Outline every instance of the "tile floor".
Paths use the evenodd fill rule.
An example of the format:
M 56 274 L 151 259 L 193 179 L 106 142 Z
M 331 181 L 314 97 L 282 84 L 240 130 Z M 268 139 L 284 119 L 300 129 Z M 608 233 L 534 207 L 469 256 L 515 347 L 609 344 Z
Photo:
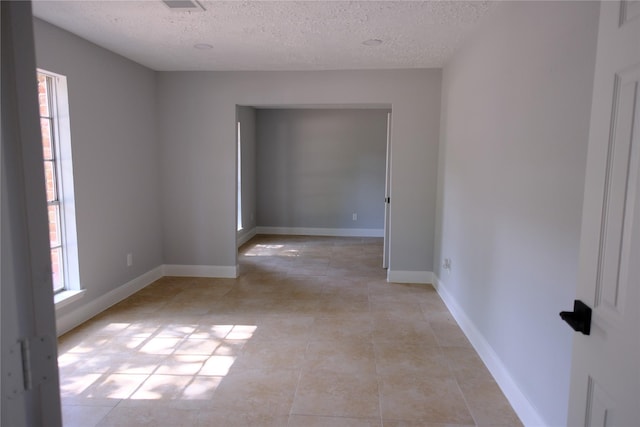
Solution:
M 281 237 L 258 236 L 240 249 L 240 279 L 163 278 L 59 339 L 59 360 L 64 423 L 66 427 L 116 426 L 120 427 L 157 426 L 290 426 L 385 426 L 517 426 L 522 424 L 431 285 L 387 284 L 381 264 L 382 239 L 368 238 Z

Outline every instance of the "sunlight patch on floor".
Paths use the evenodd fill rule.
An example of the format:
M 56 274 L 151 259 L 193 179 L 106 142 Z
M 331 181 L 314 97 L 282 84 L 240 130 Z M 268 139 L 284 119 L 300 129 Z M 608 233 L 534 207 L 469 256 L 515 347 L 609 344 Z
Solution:
M 209 399 L 235 362 L 238 349 L 254 336 L 258 326 L 243 324 L 216 324 L 204 325 L 173 322 L 153 328 L 143 323 L 108 323 L 101 327 L 87 331 L 87 335 L 68 350 L 61 352 L 58 359 L 59 368 L 67 373 L 61 377 L 61 397 L 80 397 L 90 399 L 179 400 Z

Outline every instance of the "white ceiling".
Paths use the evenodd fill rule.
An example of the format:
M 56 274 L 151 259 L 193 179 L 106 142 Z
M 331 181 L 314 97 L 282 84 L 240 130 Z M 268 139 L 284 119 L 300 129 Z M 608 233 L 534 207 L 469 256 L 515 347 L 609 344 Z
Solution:
M 200 1 L 206 10 L 172 10 L 159 0 L 118 1 L 114 0 L 90 1 L 54 1 L 42 0 L 33 2 L 34 15 L 103 47 L 155 70 L 318 70 L 420 68 L 441 67 L 481 20 L 493 7 L 493 2 L 481 1 Z M 371 38 L 384 41 L 380 46 L 366 46 L 361 43 Z M 203 50 L 194 48 L 199 43 L 209 44 L 213 48 Z

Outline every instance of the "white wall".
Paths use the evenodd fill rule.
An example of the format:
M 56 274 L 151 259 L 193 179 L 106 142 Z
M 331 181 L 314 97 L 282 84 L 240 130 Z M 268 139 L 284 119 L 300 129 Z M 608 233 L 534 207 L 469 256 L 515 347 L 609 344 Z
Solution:
M 558 317 L 560 311 L 571 307 L 575 293 L 582 200 L 597 31 L 598 4 L 570 2 L 509 2 L 499 6 L 494 15 L 446 66 L 443 72 L 441 143 L 438 197 L 438 228 L 434 263 L 438 267 L 445 257 L 453 259 L 450 274 L 437 267 L 442 288 L 479 333 L 480 341 L 488 345 L 522 394 L 547 425 L 563 425 L 566 421 L 569 386 L 572 332 Z
M 345 229 L 362 229 L 377 230 L 380 234 L 384 227 L 384 204 L 387 126 L 387 110 L 377 109 L 258 109 L 257 116 L 258 161 L 257 166 L 257 204 L 258 226 Z M 357 213 L 357 220 L 353 220 L 352 213 Z
M 156 121 L 156 80 L 154 72 L 36 18 L 34 24 L 37 67 L 67 76 L 73 158 L 76 214 L 80 276 L 81 285 L 86 291 L 85 298 L 58 311 L 60 316 L 86 304 L 162 264 L 162 241 L 161 236 L 159 148 Z M 133 266 L 126 267 L 126 253 L 133 253 Z
M 250 105 L 257 106 L 327 104 L 393 106 L 391 236 L 390 269 L 402 271 L 432 271 L 440 107 L 441 70 L 387 70 L 381 71 L 266 72 L 163 72 L 158 75 L 160 137 L 162 143 L 163 199 L 165 262 L 171 264 L 236 267 L 235 234 L 235 105 Z

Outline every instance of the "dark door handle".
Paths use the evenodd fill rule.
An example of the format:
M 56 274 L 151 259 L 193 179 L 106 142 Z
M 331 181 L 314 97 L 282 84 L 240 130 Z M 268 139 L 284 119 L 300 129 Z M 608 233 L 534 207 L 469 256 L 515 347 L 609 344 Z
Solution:
M 571 326 L 574 330 L 582 333 L 585 335 L 590 335 L 591 321 L 592 309 L 579 300 L 574 300 L 574 311 L 570 312 L 564 311 L 560 313 L 560 317 Z

